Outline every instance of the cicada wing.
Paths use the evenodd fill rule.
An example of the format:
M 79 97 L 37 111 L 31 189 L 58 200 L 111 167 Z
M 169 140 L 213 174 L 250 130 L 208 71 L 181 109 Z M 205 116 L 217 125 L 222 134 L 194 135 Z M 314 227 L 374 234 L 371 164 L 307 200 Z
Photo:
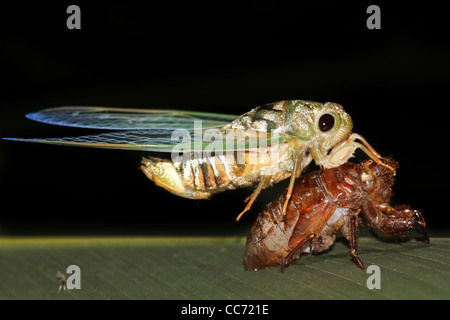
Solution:
M 48 124 L 84 128 L 114 130 L 150 130 L 181 129 L 194 130 L 195 121 L 201 121 L 202 129 L 213 128 L 219 128 L 236 119 L 239 116 L 226 114 L 176 110 L 146 109 L 137 109 L 94 107 L 88 107 L 69 106 L 65 107 L 48 108 L 25 115 L 30 119 Z
M 225 130 L 211 129 L 199 131 L 190 131 L 183 129 L 172 130 L 170 129 L 161 129 L 159 130 L 145 130 L 115 131 L 104 133 L 72 137 L 54 138 L 3 138 L 6 140 L 74 146 L 114 149 L 119 149 L 164 152 L 171 152 L 177 150 L 181 152 L 196 152 L 200 151 L 217 152 L 254 151 L 264 147 L 269 147 L 277 143 L 284 141 L 284 137 L 270 135 L 263 132 L 258 133 L 241 130 Z
M 161 130 L 155 132 L 146 130 L 135 130 L 133 131 L 115 131 L 104 133 L 72 137 L 52 138 L 5 138 L 3 139 L 25 142 L 39 143 L 61 145 L 99 148 L 114 149 L 124 149 L 131 150 L 152 151 L 169 152 L 173 149 L 174 143 L 167 136 L 168 132 Z

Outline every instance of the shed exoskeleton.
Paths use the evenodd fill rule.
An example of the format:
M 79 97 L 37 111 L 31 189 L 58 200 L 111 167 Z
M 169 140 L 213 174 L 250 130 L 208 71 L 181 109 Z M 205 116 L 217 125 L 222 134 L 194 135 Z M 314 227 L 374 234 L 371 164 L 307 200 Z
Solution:
M 282 209 L 288 191 L 271 203 L 262 211 L 248 234 L 244 260 L 246 269 L 251 270 L 279 266 L 281 273 L 289 265 L 303 254 L 323 252 L 334 244 L 337 232 L 341 231 L 349 242 L 351 256 L 359 268 L 364 269 L 364 265 L 359 256 L 357 249 L 357 230 L 363 222 L 370 229 L 381 233 L 389 237 L 402 237 L 411 229 L 415 229 L 424 236 L 424 242 L 429 242 L 425 221 L 420 211 L 413 209 L 408 205 L 390 206 L 391 188 L 394 182 L 393 170 L 369 160 L 359 164 L 347 163 L 339 167 L 312 172 L 297 180 L 293 189 L 291 200 L 284 215 Z M 397 167 L 392 160 L 385 160 L 393 168 Z

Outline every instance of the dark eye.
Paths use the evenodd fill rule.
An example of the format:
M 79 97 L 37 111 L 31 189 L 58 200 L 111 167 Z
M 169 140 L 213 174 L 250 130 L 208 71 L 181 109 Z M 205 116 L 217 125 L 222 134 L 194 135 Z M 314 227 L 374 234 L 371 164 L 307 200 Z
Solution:
M 333 128 L 335 122 L 334 117 L 330 114 L 325 114 L 320 117 L 318 125 L 319 125 L 319 129 L 323 132 L 329 131 L 332 127 Z

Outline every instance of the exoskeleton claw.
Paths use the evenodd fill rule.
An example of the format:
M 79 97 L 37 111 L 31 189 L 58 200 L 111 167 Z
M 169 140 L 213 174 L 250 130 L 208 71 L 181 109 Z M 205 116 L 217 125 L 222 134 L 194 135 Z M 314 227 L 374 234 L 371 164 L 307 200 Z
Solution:
M 417 232 L 423 235 L 423 239 L 425 243 L 429 244 L 430 242 L 428 234 L 426 228 L 426 223 L 421 213 L 417 210 L 413 210 L 414 212 L 413 217 L 414 219 L 413 226 Z

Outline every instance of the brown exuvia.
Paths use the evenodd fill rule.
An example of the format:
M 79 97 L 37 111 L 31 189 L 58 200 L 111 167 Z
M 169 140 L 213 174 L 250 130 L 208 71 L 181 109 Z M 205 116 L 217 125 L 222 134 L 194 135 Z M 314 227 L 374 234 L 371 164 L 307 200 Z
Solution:
M 349 241 L 350 253 L 354 261 L 360 269 L 364 269 L 364 265 L 357 252 L 357 229 L 363 222 L 370 230 L 382 233 L 389 237 L 401 237 L 413 228 L 424 236 L 424 241 L 429 243 L 425 221 L 420 212 L 411 208 L 407 205 L 393 207 L 389 204 L 391 196 L 391 190 L 394 180 L 394 172 L 386 167 L 369 160 L 359 164 L 348 163 L 336 168 L 320 170 L 308 174 L 297 180 L 285 215 L 281 212 L 285 201 L 286 192 L 276 200 L 269 204 L 259 215 L 255 223 L 248 234 L 246 251 L 244 259 L 246 270 L 256 270 L 276 266 L 280 266 L 281 273 L 291 263 L 299 258 L 301 254 L 316 253 L 329 249 L 335 241 L 337 231 L 341 231 Z M 386 160 L 391 167 L 395 167 L 395 162 L 391 160 Z

